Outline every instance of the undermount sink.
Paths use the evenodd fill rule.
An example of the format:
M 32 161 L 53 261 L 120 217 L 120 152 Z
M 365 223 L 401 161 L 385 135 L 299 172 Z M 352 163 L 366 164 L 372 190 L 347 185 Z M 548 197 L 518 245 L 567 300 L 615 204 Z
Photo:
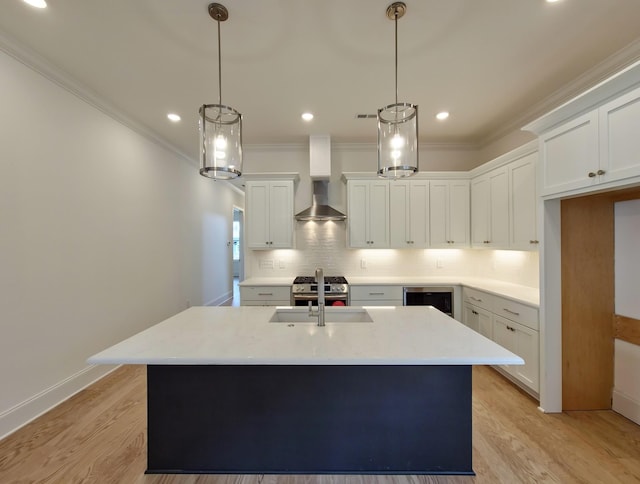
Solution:
M 369 314 L 366 309 L 358 307 L 354 308 L 345 307 L 337 308 L 330 307 L 325 309 L 325 323 L 332 323 L 361 322 L 373 322 Z M 282 308 L 276 309 L 269 322 L 304 323 L 318 323 L 318 316 L 309 316 L 308 312 L 308 308 Z

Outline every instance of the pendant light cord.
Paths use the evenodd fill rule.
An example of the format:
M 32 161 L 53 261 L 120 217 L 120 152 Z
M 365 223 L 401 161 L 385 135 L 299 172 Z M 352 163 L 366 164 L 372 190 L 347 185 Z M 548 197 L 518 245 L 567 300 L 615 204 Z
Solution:
M 221 72 L 221 43 L 220 24 L 220 20 L 217 20 L 218 32 L 218 62 L 219 84 L 219 93 L 218 104 L 222 106 L 222 101 L 221 94 L 222 90 L 221 85 L 222 80 L 221 82 L 222 77 Z
M 395 104 L 398 105 L 398 31 L 397 27 L 398 17 L 398 12 L 397 7 L 394 14 L 395 34 Z

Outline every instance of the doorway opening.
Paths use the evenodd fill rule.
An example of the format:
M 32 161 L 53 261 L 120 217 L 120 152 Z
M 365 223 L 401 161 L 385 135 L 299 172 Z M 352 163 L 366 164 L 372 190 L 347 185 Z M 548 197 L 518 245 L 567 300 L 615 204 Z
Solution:
M 240 306 L 239 282 L 244 281 L 244 264 L 243 243 L 244 235 L 244 211 L 238 207 L 233 207 L 233 214 L 232 241 L 232 260 L 233 268 L 232 272 L 233 278 L 232 284 L 233 288 L 233 299 L 232 306 Z

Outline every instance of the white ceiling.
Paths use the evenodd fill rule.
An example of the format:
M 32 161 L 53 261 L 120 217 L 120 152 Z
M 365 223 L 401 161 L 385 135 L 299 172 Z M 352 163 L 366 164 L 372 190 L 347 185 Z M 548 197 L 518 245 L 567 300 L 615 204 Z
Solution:
M 421 142 L 482 145 L 532 119 L 640 57 L 640 0 L 562 0 L 551 5 L 543 0 L 406 0 L 407 13 L 398 23 L 399 47 L 399 100 L 419 104 Z M 356 113 L 371 113 L 394 100 L 394 25 L 384 14 L 389 0 L 224 0 L 231 18 L 222 24 L 222 101 L 244 114 L 244 140 L 246 144 L 305 142 L 309 134 L 328 133 L 338 142 L 375 142 L 376 120 L 356 120 Z M 111 111 L 121 113 L 190 157 L 197 160 L 197 112 L 200 104 L 217 102 L 217 28 L 207 12 L 208 0 L 48 0 L 49 8 L 39 11 L 18 0 L 0 1 L 0 46 L 52 65 Z M 307 109 L 316 114 L 312 123 L 303 123 L 299 115 Z M 174 125 L 165 118 L 168 111 L 180 114 L 184 120 Z M 440 110 L 450 110 L 451 118 L 443 123 L 433 117 Z

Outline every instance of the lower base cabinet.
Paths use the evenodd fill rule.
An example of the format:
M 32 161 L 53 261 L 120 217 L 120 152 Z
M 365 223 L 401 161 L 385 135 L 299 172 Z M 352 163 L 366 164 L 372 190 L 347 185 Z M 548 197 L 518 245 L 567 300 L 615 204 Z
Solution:
M 243 306 L 287 306 L 291 304 L 291 286 L 240 286 L 240 304 Z
M 537 395 L 539 391 L 539 347 L 538 310 L 533 307 L 491 294 L 474 289 L 464 287 L 463 292 L 463 305 L 464 309 L 463 322 L 467 326 L 519 356 L 525 361 L 525 365 L 504 365 L 497 368 L 530 393 Z

